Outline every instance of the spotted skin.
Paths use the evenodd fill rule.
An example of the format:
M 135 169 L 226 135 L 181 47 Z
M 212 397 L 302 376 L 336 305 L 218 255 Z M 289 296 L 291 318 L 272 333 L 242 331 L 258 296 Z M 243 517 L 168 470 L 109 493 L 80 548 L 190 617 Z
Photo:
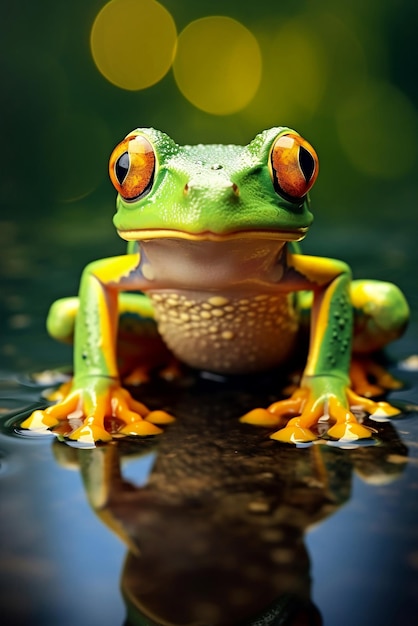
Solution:
M 226 374 L 240 374 L 267 369 L 284 362 L 294 348 L 298 329 L 297 313 L 292 304 L 292 297 L 285 295 L 270 295 L 262 294 L 244 298 L 234 297 L 230 298 L 223 295 L 193 294 L 193 298 L 181 292 L 150 292 L 150 298 L 154 305 L 156 318 L 160 334 L 173 353 L 182 361 L 195 368 L 207 369 Z

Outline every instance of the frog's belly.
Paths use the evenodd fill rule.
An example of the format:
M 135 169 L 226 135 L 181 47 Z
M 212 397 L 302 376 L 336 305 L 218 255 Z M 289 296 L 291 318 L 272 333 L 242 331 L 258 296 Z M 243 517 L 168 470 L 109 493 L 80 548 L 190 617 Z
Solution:
M 293 348 L 298 327 L 298 320 L 289 295 L 260 295 L 245 297 L 201 294 L 186 292 L 160 292 L 148 293 L 155 307 L 155 313 L 160 334 L 170 349 L 180 360 L 193 367 L 217 372 L 234 374 L 251 372 L 269 368 L 281 363 L 286 359 Z

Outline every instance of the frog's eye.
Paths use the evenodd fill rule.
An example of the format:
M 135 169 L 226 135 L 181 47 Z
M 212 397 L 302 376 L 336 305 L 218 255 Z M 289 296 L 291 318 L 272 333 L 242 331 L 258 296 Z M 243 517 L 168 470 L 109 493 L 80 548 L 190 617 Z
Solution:
M 278 137 L 272 147 L 270 155 L 270 165 L 273 182 L 276 192 L 285 198 L 293 202 L 300 202 L 312 187 L 317 177 L 318 171 L 318 158 L 314 150 L 310 144 L 297 134 L 289 133 Z
M 150 191 L 153 181 L 154 176 L 156 159 L 154 150 L 150 142 L 143 135 L 130 135 L 123 140 L 112 152 L 109 163 L 109 172 L 112 183 L 121 196 L 127 200 L 135 200 L 145 195 Z

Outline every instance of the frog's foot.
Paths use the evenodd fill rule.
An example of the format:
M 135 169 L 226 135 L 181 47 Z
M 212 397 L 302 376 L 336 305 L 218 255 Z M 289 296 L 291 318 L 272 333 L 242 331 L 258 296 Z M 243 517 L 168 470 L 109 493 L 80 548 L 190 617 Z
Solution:
M 142 365 L 143 366 L 138 366 L 133 369 L 128 375 L 123 378 L 123 383 L 129 386 L 139 386 L 145 383 L 149 382 L 150 378 L 151 378 L 150 374 L 150 370 L 148 366 Z
M 91 383 L 84 388 L 71 390 L 67 397 L 56 404 L 41 411 L 36 411 L 26 420 L 22 423 L 22 427 L 34 430 L 44 430 L 49 429 L 71 439 L 86 443 L 93 443 L 97 441 L 110 441 L 113 436 L 124 435 L 151 436 L 162 432 L 160 425 L 167 424 L 173 421 L 173 417 L 164 411 L 151 411 L 143 404 L 133 399 L 128 391 L 124 389 L 117 384 L 106 381 L 93 379 Z
M 181 378 L 183 371 L 182 366 L 177 359 L 173 358 L 167 365 L 160 370 L 159 375 L 161 378 L 167 381 L 172 381 Z
M 347 389 L 347 397 L 351 408 L 355 409 L 359 408 L 369 413 L 370 417 L 377 419 L 380 418 L 389 418 L 400 414 L 401 410 L 384 401 L 374 401 L 369 398 L 361 396 L 351 389 Z
M 109 432 L 105 430 L 97 416 L 90 416 L 85 418 L 83 424 L 76 429 L 72 428 L 72 423 L 80 421 L 84 415 L 80 406 L 81 394 L 74 393 L 70 393 L 66 398 L 43 410 L 35 410 L 21 425 L 22 428 L 36 431 L 43 431 L 50 430 L 55 433 L 70 437 L 85 443 L 97 441 L 110 441 L 113 437 Z
M 150 411 L 146 409 L 147 412 L 139 419 L 137 414 L 132 415 L 132 411 L 121 413 L 117 416 L 126 424 L 117 432 L 124 435 L 148 436 L 151 435 L 159 434 L 164 431 L 158 426 L 166 425 L 172 423 L 175 418 L 168 413 L 162 410 L 158 410 Z M 136 404 L 142 404 L 135 401 Z M 146 408 L 143 404 L 142 407 Z
M 295 417 L 291 418 L 285 427 L 278 430 L 271 435 L 272 439 L 288 443 L 304 443 L 316 440 L 319 436 L 312 429 L 320 423 L 330 421 L 335 423 L 327 432 L 329 436 L 342 441 L 351 441 L 371 437 L 372 433 L 369 429 L 361 425 L 345 404 L 335 394 L 316 399 L 309 388 L 300 388 L 289 400 L 295 411 Z M 287 415 L 290 409 L 289 401 L 279 401 L 270 406 L 269 410 L 279 415 L 283 415 L 283 410 Z M 287 403 L 284 407 L 283 402 Z
M 271 405 L 266 409 L 254 409 L 241 418 L 241 422 L 259 426 L 272 427 L 281 427 L 276 432 L 271 435 L 272 438 L 290 443 L 308 442 L 317 439 L 317 435 L 309 428 L 320 419 L 321 415 L 314 412 L 312 414 L 309 427 L 306 419 L 302 420 L 302 413 L 309 397 L 309 390 L 304 388 L 299 388 L 287 399 L 276 402 Z M 291 417 L 300 415 L 300 417 Z M 307 411 L 304 412 L 308 415 Z
M 284 425 L 288 421 L 289 417 L 297 415 L 300 411 L 306 398 L 306 394 L 304 389 L 298 388 L 289 398 L 272 404 L 267 409 L 259 408 L 253 409 L 242 417 L 239 421 L 257 426 L 272 427 L 276 427 L 280 425 Z
M 266 409 L 256 409 L 245 415 L 240 421 L 257 425 L 267 426 L 280 426 L 271 436 L 272 439 L 288 443 L 306 443 L 318 439 L 317 425 L 325 426 L 328 422 L 333 423 L 327 430 L 327 435 L 343 442 L 349 442 L 374 436 L 372 430 L 359 423 L 349 407 L 362 409 L 368 412 L 373 417 L 379 418 L 397 415 L 400 411 L 385 402 L 376 402 L 368 398 L 364 398 L 349 389 L 345 389 L 343 393 L 330 391 L 317 395 L 307 386 L 299 389 L 289 398 L 272 404 Z
M 403 383 L 397 379 L 384 367 L 370 357 L 359 357 L 357 356 L 352 359 L 350 370 L 350 379 L 353 388 L 358 395 L 368 398 L 381 395 L 386 391 L 399 389 L 403 387 Z
M 139 386 L 150 381 L 152 377 L 152 372 L 155 368 L 150 367 L 147 365 L 141 365 L 134 368 L 123 380 L 124 384 L 130 386 Z M 158 376 L 163 379 L 169 381 L 174 380 L 180 377 L 182 373 L 181 367 L 179 363 L 176 359 L 172 359 L 168 363 L 158 370 Z

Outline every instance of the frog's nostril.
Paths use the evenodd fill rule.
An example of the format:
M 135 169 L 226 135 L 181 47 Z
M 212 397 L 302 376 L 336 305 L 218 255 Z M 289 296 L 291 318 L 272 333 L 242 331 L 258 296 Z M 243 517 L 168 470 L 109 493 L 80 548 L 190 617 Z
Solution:
M 233 183 L 232 186 L 233 193 L 237 196 L 239 196 L 240 191 L 239 190 L 238 185 L 235 183 Z
M 184 187 L 184 194 L 187 194 L 189 191 L 189 185 L 186 183 Z

